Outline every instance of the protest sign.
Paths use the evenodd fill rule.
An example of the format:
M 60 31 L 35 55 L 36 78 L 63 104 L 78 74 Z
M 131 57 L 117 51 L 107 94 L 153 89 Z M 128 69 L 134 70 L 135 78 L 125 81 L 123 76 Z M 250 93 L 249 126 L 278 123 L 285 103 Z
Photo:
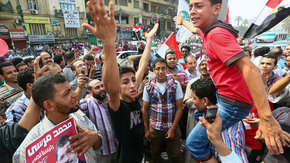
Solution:
M 44 134 L 29 145 L 25 148 L 26 154 L 26 162 L 33 163 L 40 163 L 63 162 L 85 162 L 85 157 L 84 155 L 80 156 L 79 157 L 77 153 L 71 153 L 68 147 L 74 141 L 69 140 L 68 137 L 77 134 L 76 126 L 74 121 L 73 118 L 71 118 L 59 124 Z

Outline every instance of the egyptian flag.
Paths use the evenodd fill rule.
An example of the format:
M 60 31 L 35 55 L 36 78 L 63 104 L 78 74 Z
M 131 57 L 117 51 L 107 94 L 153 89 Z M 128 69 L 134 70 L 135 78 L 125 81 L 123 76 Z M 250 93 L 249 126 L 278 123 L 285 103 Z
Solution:
M 141 25 L 138 26 L 134 25 L 132 27 L 133 31 L 137 32 L 141 30 Z
M 251 25 L 244 35 L 244 38 L 252 38 L 270 29 L 280 22 L 288 16 L 290 15 L 290 0 L 269 0 L 266 5 L 260 13 L 256 19 Z
M 162 45 L 156 53 L 161 57 L 165 59 L 165 53 L 167 49 L 173 49 L 175 52 L 177 60 L 181 59 L 183 58 L 178 46 L 175 35 L 174 34 L 173 32 Z M 183 63 L 179 63 L 184 67 L 182 68 L 186 69 L 186 65 Z
M 177 43 L 176 38 L 173 32 L 162 45 L 157 52 L 157 53 L 160 57 L 165 58 L 165 53 L 167 49 L 174 49 L 174 50 L 176 54 L 177 60 L 181 59 L 182 57 L 182 55 L 180 51 Z

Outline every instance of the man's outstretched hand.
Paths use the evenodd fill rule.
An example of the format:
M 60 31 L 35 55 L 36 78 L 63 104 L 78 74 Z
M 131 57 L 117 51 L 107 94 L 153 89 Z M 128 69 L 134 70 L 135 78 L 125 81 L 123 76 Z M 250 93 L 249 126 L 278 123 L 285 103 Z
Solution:
M 272 116 L 271 117 L 267 119 L 265 118 L 261 118 L 260 116 L 260 121 L 258 130 L 255 138 L 258 139 L 259 139 L 264 136 L 265 142 L 269 151 L 270 152 L 276 154 L 281 154 L 284 152 L 283 149 L 282 145 L 284 146 L 288 145 L 287 144 L 284 138 L 282 130 L 279 124 L 276 119 Z
M 117 33 L 116 24 L 114 16 L 114 7 L 111 1 L 109 4 L 109 14 L 108 16 L 105 8 L 104 1 L 105 0 L 98 0 L 98 2 L 95 0 L 89 0 L 91 1 L 87 2 L 87 6 L 90 12 L 90 14 L 94 21 L 95 25 L 95 27 L 90 26 L 92 25 L 87 24 L 83 24 L 82 26 L 87 29 L 96 37 L 100 39 L 105 43 L 114 43 L 115 45 L 115 41 Z
M 159 23 L 156 23 L 150 32 L 146 33 L 145 36 L 146 40 L 149 39 L 153 40 L 154 39 L 154 35 L 155 35 L 158 29 L 159 25 Z

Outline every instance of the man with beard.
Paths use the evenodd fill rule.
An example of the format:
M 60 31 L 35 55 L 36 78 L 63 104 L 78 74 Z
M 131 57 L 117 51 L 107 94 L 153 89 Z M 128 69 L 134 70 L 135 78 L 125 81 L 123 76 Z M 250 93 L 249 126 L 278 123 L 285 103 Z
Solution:
M 40 55 L 41 59 L 39 63 L 40 67 L 44 67 L 43 66 L 48 64 L 49 63 L 53 62 L 51 55 L 47 52 L 46 51 L 42 51 L 41 53 L 40 51 Z
M 177 59 L 175 51 L 172 49 L 168 49 L 166 52 L 165 56 L 166 62 L 168 68 L 167 75 L 170 76 L 171 76 L 180 83 L 181 87 L 184 92 L 188 83 L 189 79 L 185 71 L 183 70 L 178 69 L 177 64 Z
M 91 81 L 88 84 L 88 91 L 90 95 L 90 98 L 86 99 L 82 99 L 80 102 L 80 107 L 81 109 L 89 118 L 96 126 L 100 131 L 103 137 L 103 148 L 97 152 L 96 151 L 97 158 L 97 162 L 107 163 L 116 162 L 118 154 L 117 155 L 118 147 L 118 142 L 114 132 L 113 129 L 111 120 L 109 116 L 108 105 L 108 101 L 105 90 L 103 86 L 103 83 L 99 80 L 96 79 Z
M 67 81 L 66 81 L 65 77 L 59 74 L 50 74 L 41 77 L 35 82 L 32 88 L 32 97 L 35 103 L 39 106 L 45 109 L 46 115 L 28 134 L 25 139 L 17 150 L 14 154 L 13 158 L 13 162 L 25 162 L 26 152 L 25 148 L 39 137 L 45 133 L 49 131 L 58 124 L 72 117 L 73 117 L 78 127 L 78 134 L 70 137 L 70 140 L 77 140 L 72 144 L 68 147 L 72 154 L 80 151 L 80 155 L 84 154 L 86 158 L 86 161 L 91 163 L 96 162 L 95 157 L 95 153 L 94 149 L 98 149 L 102 143 L 102 139 L 100 134 L 97 130 L 95 126 L 82 111 L 79 110 L 79 104 L 77 94 L 71 87 Z

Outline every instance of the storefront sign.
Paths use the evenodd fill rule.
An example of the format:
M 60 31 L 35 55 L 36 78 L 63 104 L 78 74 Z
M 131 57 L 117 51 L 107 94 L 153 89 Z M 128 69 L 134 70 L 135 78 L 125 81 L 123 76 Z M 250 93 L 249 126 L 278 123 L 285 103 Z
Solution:
M 60 20 L 58 19 L 50 19 L 51 25 L 60 25 Z
M 65 27 L 68 28 L 78 28 L 80 27 L 79 16 L 79 15 L 78 11 L 75 11 L 63 10 L 64 19 L 65 23 Z
M 23 29 L 9 29 L 10 38 L 13 39 L 25 39 L 25 33 Z
M 29 43 L 53 43 L 55 42 L 54 35 L 29 35 L 28 37 Z
M 0 33 L 7 33 L 8 31 L 8 29 L 6 27 L 2 26 L 0 26 Z
M 33 23 L 46 24 L 50 24 L 50 19 L 47 17 L 36 17 L 24 16 L 23 18 L 25 23 Z

